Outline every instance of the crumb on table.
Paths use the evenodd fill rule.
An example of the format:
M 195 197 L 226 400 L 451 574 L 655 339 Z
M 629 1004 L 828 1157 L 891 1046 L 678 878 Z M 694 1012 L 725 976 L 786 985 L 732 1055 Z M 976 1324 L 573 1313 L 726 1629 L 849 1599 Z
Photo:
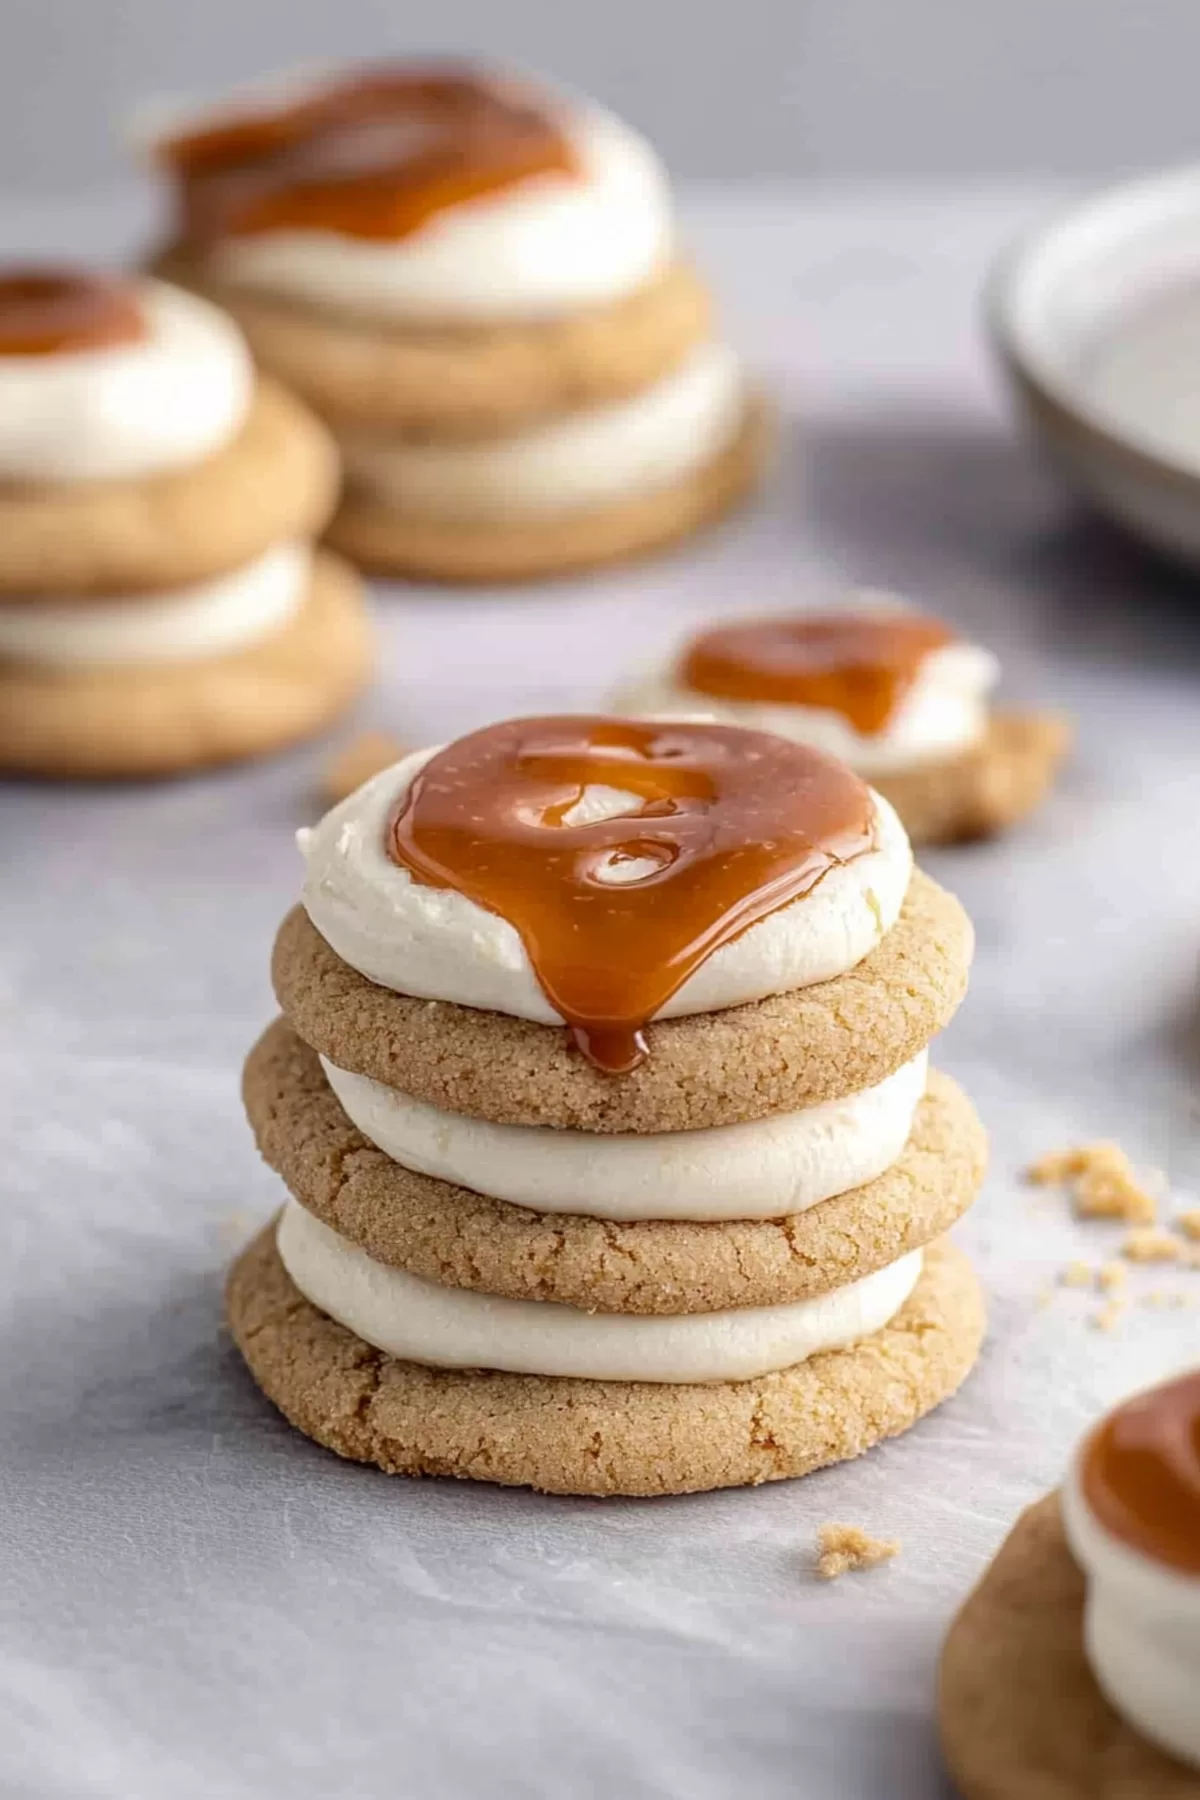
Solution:
M 1128 1281 L 1128 1269 L 1125 1263 L 1113 1260 L 1105 1263 L 1097 1270 L 1096 1283 L 1101 1291 L 1110 1293 L 1121 1290 Z
M 818 1535 L 818 1555 L 816 1570 L 821 1579 L 832 1580 L 847 1572 L 868 1569 L 890 1560 L 900 1551 L 900 1542 L 896 1540 L 874 1538 L 858 1526 L 829 1523 L 819 1528 Z
M 1158 1201 L 1139 1180 L 1125 1151 L 1117 1143 L 1102 1141 L 1045 1155 L 1027 1169 L 1025 1179 L 1037 1185 L 1059 1185 L 1070 1189 L 1076 1214 L 1083 1218 L 1114 1219 L 1133 1225 L 1152 1225 L 1158 1217 Z
M 1110 1300 L 1092 1316 L 1089 1322 L 1094 1329 L 1107 1333 L 1113 1330 L 1126 1309 L 1126 1301 L 1122 1298 L 1115 1298 Z
M 1073 1288 L 1089 1288 L 1093 1285 L 1094 1271 L 1089 1264 L 1081 1260 L 1073 1260 L 1061 1270 L 1059 1279 L 1062 1286 Z
M 366 781 L 401 759 L 405 750 L 390 734 L 380 731 L 368 731 L 360 734 L 342 744 L 326 765 L 322 774 L 322 793 L 331 804 L 345 799 Z
M 1180 1239 L 1167 1230 L 1153 1226 L 1137 1228 L 1128 1234 L 1121 1246 L 1121 1255 L 1130 1262 L 1148 1263 L 1179 1262 L 1183 1256 L 1185 1247 Z

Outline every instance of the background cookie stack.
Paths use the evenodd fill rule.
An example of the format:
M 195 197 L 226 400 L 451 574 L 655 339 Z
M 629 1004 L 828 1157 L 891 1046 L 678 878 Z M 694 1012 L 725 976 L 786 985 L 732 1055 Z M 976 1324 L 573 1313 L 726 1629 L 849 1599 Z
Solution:
M 515 722 L 408 759 L 360 789 L 308 835 L 306 905 L 283 922 L 272 967 L 285 1018 L 271 1026 L 247 1062 L 244 1098 L 263 1156 L 288 1184 L 294 1203 L 240 1258 L 228 1290 L 232 1329 L 258 1382 L 298 1427 L 339 1453 L 400 1473 L 439 1473 L 592 1494 L 688 1491 L 784 1478 L 848 1457 L 907 1427 L 956 1388 L 974 1361 L 984 1328 L 981 1295 L 966 1260 L 941 1236 L 976 1196 L 985 1142 L 971 1105 L 948 1078 L 927 1072 L 926 1048 L 964 994 L 973 936 L 959 904 L 918 871 L 895 815 L 838 763 L 773 738 L 721 726 L 656 727 L 575 719 Z M 414 880 L 387 846 L 447 794 L 474 819 L 486 817 L 494 758 L 510 752 L 523 767 L 567 741 L 646 746 L 672 773 L 717 749 L 771 796 L 726 871 L 768 852 L 817 784 L 828 803 L 862 809 L 863 843 L 788 905 L 768 911 L 701 961 L 645 1033 L 646 1054 L 623 1075 L 598 1068 L 539 988 L 509 919 L 479 907 L 460 889 Z M 590 855 L 618 846 L 620 905 L 645 906 L 645 934 L 662 927 L 652 888 L 637 894 L 627 859 L 665 827 L 631 816 L 629 761 L 609 761 L 553 822 Z M 676 865 L 666 918 L 669 931 L 696 897 Z M 611 971 L 579 954 L 565 978 L 605 983 Z M 512 847 L 477 827 L 492 872 Z M 642 941 L 615 915 L 633 964 Z M 807 846 L 834 842 L 826 822 Z
M 100 777 L 168 774 L 266 751 L 319 728 L 350 702 L 369 672 L 369 640 L 359 581 L 337 558 L 311 551 L 336 502 L 335 448 L 320 423 L 270 379 L 256 380 L 237 327 L 201 299 L 154 281 L 119 281 L 74 270 L 16 269 L 0 273 L 0 768 L 34 774 Z
M 644 551 L 717 516 L 751 484 L 762 462 L 763 422 L 732 351 L 715 339 L 708 292 L 676 248 L 666 176 L 649 146 L 611 115 L 459 67 L 381 66 L 320 84 L 251 95 L 157 146 L 178 191 L 178 240 L 160 261 L 165 272 L 216 297 L 241 323 L 260 362 L 300 392 L 335 429 L 345 458 L 348 491 L 330 540 L 364 565 L 383 571 L 485 583 L 550 574 Z

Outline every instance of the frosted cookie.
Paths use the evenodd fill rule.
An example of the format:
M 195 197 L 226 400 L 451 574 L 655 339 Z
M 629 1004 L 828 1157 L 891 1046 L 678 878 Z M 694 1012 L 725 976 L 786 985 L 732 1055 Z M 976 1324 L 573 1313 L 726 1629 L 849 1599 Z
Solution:
M 866 594 L 842 610 L 733 620 L 690 639 L 667 665 L 638 679 L 619 694 L 619 704 L 633 712 L 659 715 L 697 711 L 813 744 L 845 759 L 896 806 L 914 843 L 947 842 L 996 834 L 1019 821 L 1042 802 L 1069 744 L 1069 728 L 1058 716 L 992 711 L 988 698 L 999 672 L 992 654 L 956 637 L 950 628 L 883 595 Z
M 96 779 L 168 776 L 268 753 L 322 729 L 343 711 L 361 689 L 372 651 L 358 577 L 328 552 L 305 556 L 300 605 L 278 627 L 250 643 L 186 660 L 154 661 L 153 637 L 146 624 L 123 614 L 131 654 L 124 663 L 95 666 L 65 658 L 49 665 L 4 653 L 14 622 L 0 603 L 0 768 L 30 776 Z M 91 618 L 79 619 L 78 604 L 56 609 L 46 625 L 85 640 Z
M 1084 1441 L 1061 1498 L 1054 1494 L 1025 1512 L 952 1627 L 943 1655 L 940 1686 L 941 1732 L 947 1760 L 967 1800 L 1024 1800 L 1033 1793 L 1054 1800 L 1197 1800 L 1200 1791 L 1200 1374 L 1192 1374 L 1138 1396 L 1117 1409 Z
M 541 1429 L 501 1454 L 489 1431 L 459 1445 L 458 1472 L 583 1492 L 659 1492 L 800 1473 L 902 1429 L 958 1382 L 979 1346 L 979 1290 L 940 1236 L 973 1199 L 983 1172 L 983 1134 L 964 1096 L 927 1069 L 930 978 L 909 970 L 921 951 L 894 949 L 914 887 L 910 848 L 893 811 L 847 769 L 806 746 L 724 725 L 568 716 L 505 722 L 407 759 L 371 781 L 302 838 L 305 914 L 281 934 L 275 973 L 290 1010 L 250 1055 L 243 1091 L 259 1147 L 293 1193 L 276 1230 L 234 1274 L 230 1313 L 250 1365 L 269 1395 L 322 1443 L 414 1473 L 455 1464 L 447 1447 L 493 1399 L 513 1420 L 586 1414 L 611 1449 L 586 1477 L 571 1432 L 556 1462 Z M 442 1423 L 402 1456 L 387 1426 L 347 1437 L 314 1399 L 342 1386 L 320 1359 L 359 1366 L 374 1351 L 388 1389 L 438 1410 Z M 768 1379 L 817 1414 L 771 1428 L 777 1452 L 764 1461 L 745 1445 L 746 1385 Z M 862 1050 L 875 1009 L 852 989 L 856 970 L 889 955 L 899 1016 L 911 1007 L 908 1054 L 890 1019 L 882 1053 Z M 329 1021 L 401 1078 L 382 1082 L 345 1057 L 314 1056 L 312 1022 Z M 965 920 L 944 902 L 935 963 L 961 991 L 971 948 Z M 795 1096 L 815 1076 L 835 1016 L 843 1057 L 824 1066 L 833 1099 Z M 814 1002 L 782 1031 L 759 1014 L 808 992 Z M 710 1449 L 683 1457 L 686 1439 L 707 1404 L 714 1427 Z M 829 1418 L 846 1373 L 857 1396 L 844 1419 Z M 269 1288 L 271 1330 L 245 1323 Z M 748 1397 L 750 1420 L 764 1418 L 765 1389 Z M 877 971 L 862 992 L 888 993 Z
M 609 113 L 514 80 L 449 65 L 394 64 L 252 92 L 160 134 L 153 151 L 177 193 L 177 240 L 157 265 L 216 298 L 243 324 L 261 364 L 292 383 L 335 428 L 344 453 L 348 492 L 331 541 L 373 569 L 455 581 L 503 581 L 559 573 L 647 551 L 718 516 L 755 482 L 765 454 L 763 423 L 736 356 L 715 336 L 706 289 L 678 254 L 666 175 L 649 145 Z
M 0 270 L 0 768 L 30 774 L 95 776 L 169 774 L 274 748 L 321 726 L 347 704 L 366 678 L 369 651 L 360 585 L 334 558 L 314 562 L 311 539 L 325 524 L 337 493 L 336 456 L 327 432 L 298 404 L 268 382 L 257 383 L 237 329 L 204 301 L 153 282 L 120 281 L 71 270 Z
M 956 1391 L 976 1360 L 984 1330 L 983 1297 L 966 1259 L 950 1245 L 933 1246 L 908 1300 L 881 1330 L 847 1347 L 822 1352 L 777 1372 L 739 1381 L 677 1384 L 546 1377 L 472 1369 L 449 1371 L 381 1354 L 307 1300 L 287 1274 L 269 1228 L 240 1256 L 230 1276 L 226 1305 L 233 1336 L 260 1388 L 297 1429 L 345 1458 L 374 1464 L 390 1474 L 450 1476 L 569 1494 L 602 1496 L 688 1493 L 793 1478 L 859 1455 L 907 1429 Z
M 476 1188 L 424 1172 L 446 1162 L 458 1120 L 331 1068 L 330 1077 L 374 1136 L 353 1124 L 316 1056 L 281 1020 L 271 1027 L 249 1057 L 244 1085 L 247 1112 L 262 1154 L 304 1208 L 377 1260 L 433 1281 L 505 1296 L 622 1312 L 662 1314 L 781 1304 L 854 1282 L 944 1235 L 978 1194 L 986 1157 L 984 1133 L 970 1102 L 944 1074 L 927 1078 L 924 1054 L 880 1090 L 827 1106 L 702 1134 L 654 1134 L 624 1142 L 610 1182 L 583 1134 L 479 1127 L 457 1153 Z M 495 1197 L 496 1186 L 543 1202 L 538 1209 Z M 782 1209 L 757 1219 L 746 1216 L 753 1206 Z M 756 1172 L 748 1183 L 734 1174 L 747 1166 Z M 701 1218 L 670 1216 L 680 1206 Z

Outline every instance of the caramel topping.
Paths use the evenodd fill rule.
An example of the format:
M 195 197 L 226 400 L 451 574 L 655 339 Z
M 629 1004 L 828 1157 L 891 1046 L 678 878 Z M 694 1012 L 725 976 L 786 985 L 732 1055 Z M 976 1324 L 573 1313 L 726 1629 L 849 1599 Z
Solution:
M 352 73 L 285 103 L 230 114 L 227 120 L 161 143 L 159 153 L 178 179 L 182 235 L 191 240 L 282 229 L 323 230 L 363 239 L 394 240 L 409 236 L 439 212 L 545 174 L 580 175 L 576 153 L 554 117 L 520 89 L 459 68 L 399 64 Z
M 954 641 L 954 634 L 938 621 L 898 608 L 894 611 L 871 613 L 833 613 L 761 618 L 715 628 L 693 640 L 685 655 L 681 671 L 687 686 L 702 693 L 732 700 L 816 708 L 838 712 L 863 736 L 882 731 L 897 711 L 928 654 Z
M 1189 1574 L 1200 1576 L 1200 1374 L 1199 1370 L 1130 1400 L 1111 1414 L 1092 1435 L 1085 1448 L 1082 1469 L 1082 1491 L 1099 1521 L 1115 1536 L 1147 1556 Z
M 810 748 L 735 727 L 583 716 L 513 720 L 475 732 L 442 750 L 420 771 L 388 822 L 387 849 L 391 858 L 424 885 L 456 891 L 508 921 L 517 930 L 542 989 L 589 1060 L 609 1074 L 627 1073 L 646 1057 L 645 1025 L 706 959 L 763 917 L 810 893 L 830 870 L 874 849 L 874 808 L 868 788 L 843 765 Z
M 133 284 L 113 278 L 61 269 L 31 268 L 0 276 L 0 355 L 41 355 L 94 349 L 137 341 L 146 335 L 146 325 Z

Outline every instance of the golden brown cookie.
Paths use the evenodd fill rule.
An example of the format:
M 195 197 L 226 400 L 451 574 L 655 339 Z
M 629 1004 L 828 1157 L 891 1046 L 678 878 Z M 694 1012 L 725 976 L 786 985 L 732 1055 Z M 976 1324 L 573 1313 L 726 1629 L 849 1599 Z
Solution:
M 847 1349 L 823 1353 L 780 1373 L 741 1383 L 675 1386 L 440 1370 L 387 1358 L 312 1306 L 296 1289 L 277 1255 L 273 1222 L 234 1263 L 227 1289 L 227 1310 L 233 1336 L 260 1388 L 296 1427 L 338 1454 L 398 1474 L 451 1476 L 581 1495 L 649 1495 L 691 1492 L 791 1478 L 857 1455 L 906 1429 L 956 1390 L 976 1360 L 985 1327 L 983 1299 L 976 1277 L 962 1253 L 943 1240 L 927 1251 L 924 1271 L 910 1299 L 887 1327 Z
M 283 1020 L 277 1020 L 250 1053 L 242 1086 L 246 1108 L 261 1154 L 306 1209 L 373 1257 L 433 1282 L 515 1298 L 551 1301 L 593 1310 L 646 1314 L 675 1314 L 790 1303 L 857 1280 L 942 1235 L 971 1204 L 983 1179 L 986 1137 L 971 1103 L 948 1077 L 933 1072 L 906 1151 L 884 1176 L 800 1214 L 771 1222 L 617 1222 L 566 1214 L 544 1215 L 406 1169 L 387 1157 L 353 1126 L 328 1084 L 317 1057 Z
M 1072 731 L 1064 718 L 1048 714 L 1021 714 L 1001 711 L 993 714 L 987 734 L 978 746 L 946 761 L 872 779 L 872 785 L 895 806 L 913 844 L 946 843 L 999 835 L 1040 806 L 1069 748 Z
M 1025 1511 L 951 1627 L 942 1656 L 939 1686 L 940 1729 L 945 1758 L 966 1800 L 1200 1800 L 1200 1775 L 1152 1746 L 1116 1714 L 1100 1691 L 1086 1661 L 1083 1644 L 1084 1579 L 1071 1554 L 1063 1527 L 1058 1496 L 1053 1494 Z
M 332 513 L 339 485 L 338 452 L 328 432 L 308 410 L 273 382 L 261 380 L 241 431 L 231 442 L 198 463 L 137 479 L 49 485 L 0 484 L 0 594 L 26 600 L 42 595 L 59 599 L 179 587 L 236 569 L 280 542 L 318 537 Z
M 595 1132 L 663 1132 L 739 1123 L 846 1095 L 877 1084 L 917 1054 L 950 1020 L 965 992 L 974 939 L 970 921 L 956 899 L 917 870 L 897 924 L 856 968 L 827 982 L 721 1012 L 657 1021 L 648 1028 L 649 1056 L 631 1074 L 615 1077 L 600 1072 L 572 1046 L 564 1029 L 446 1003 L 408 997 L 371 983 L 339 959 L 298 906 L 285 919 L 276 940 L 271 970 L 279 1004 L 300 1036 L 341 1068 L 369 1076 L 435 1106 L 499 1123 L 555 1126 Z
M 371 654 L 369 623 L 360 582 L 354 572 L 328 553 L 318 555 L 307 600 L 300 612 L 282 629 L 249 646 L 213 658 L 134 668 L 59 670 L 0 660 L 0 770 L 28 775 L 92 779 L 163 776 L 266 753 L 321 729 L 347 706 L 369 677 Z
M 555 415 L 626 398 L 664 377 L 712 333 L 712 308 L 707 289 L 689 264 L 674 261 L 643 289 L 616 301 L 547 320 L 474 326 L 377 325 L 328 310 L 261 296 L 233 285 L 211 281 L 179 250 L 158 259 L 157 273 L 209 295 L 240 323 L 260 364 L 289 385 L 336 427 L 391 431 L 422 439 L 476 440 L 505 435 Z
M 765 406 L 757 399 L 749 406 L 739 435 L 711 462 L 674 483 L 590 511 L 534 520 L 480 523 L 399 513 L 350 488 L 328 530 L 327 541 L 367 571 L 454 584 L 492 584 L 553 577 L 612 563 L 658 549 L 720 518 L 748 494 L 763 474 L 770 436 Z

